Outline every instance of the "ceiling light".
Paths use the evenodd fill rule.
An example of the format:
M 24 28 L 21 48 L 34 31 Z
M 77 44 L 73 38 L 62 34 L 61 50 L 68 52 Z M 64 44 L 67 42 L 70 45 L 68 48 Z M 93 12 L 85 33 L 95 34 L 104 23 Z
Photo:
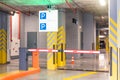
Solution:
M 102 16 L 100 17 L 103 19 L 106 17 Z
M 9 13 L 14 14 L 14 12 L 12 11 Z
M 99 38 L 105 38 L 105 35 L 99 35 Z
M 104 32 L 105 36 L 107 33 L 108 32 Z
M 11 11 L 10 14 L 10 15 L 14 15 L 15 13 L 15 11 Z
M 106 5 L 106 1 L 104 0 L 99 0 L 99 2 L 101 6 L 105 6 Z

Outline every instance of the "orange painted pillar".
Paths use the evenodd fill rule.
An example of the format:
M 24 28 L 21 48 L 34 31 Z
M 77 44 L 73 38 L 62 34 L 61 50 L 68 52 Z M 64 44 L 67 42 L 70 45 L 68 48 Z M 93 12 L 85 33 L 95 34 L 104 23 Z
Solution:
M 33 68 L 39 68 L 39 52 L 37 50 L 36 52 L 32 52 L 32 64 Z

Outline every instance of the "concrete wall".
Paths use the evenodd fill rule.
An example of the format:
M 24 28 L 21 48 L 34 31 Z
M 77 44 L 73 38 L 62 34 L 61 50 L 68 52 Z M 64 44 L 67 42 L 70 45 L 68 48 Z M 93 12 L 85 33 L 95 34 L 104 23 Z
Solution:
M 11 25 L 12 23 L 12 35 L 11 48 L 11 56 L 18 56 L 19 54 L 19 49 L 20 45 L 19 34 L 18 36 L 19 32 L 19 16 L 20 14 L 15 13 L 14 16 L 10 16 L 13 18 L 11 18 L 12 22 Z
M 27 32 L 37 32 L 37 38 L 38 36 L 37 41 L 37 47 L 40 48 L 47 48 L 47 33 L 45 32 L 39 32 L 39 17 L 38 13 L 34 13 L 36 14 L 28 16 L 23 14 L 21 16 L 21 47 L 27 47 Z M 65 26 L 65 18 L 64 19 L 63 18 L 61 22 L 60 20 L 63 16 L 64 18 L 65 16 L 64 12 L 63 14 L 64 10 L 60 10 L 59 15 L 59 19 L 60 17 L 59 21 L 60 21 L 59 25 L 60 26 Z
M 67 45 L 66 45 L 68 49 L 78 49 L 78 45 L 81 45 L 80 42 L 79 42 L 79 44 L 78 44 L 78 41 L 80 41 L 80 32 L 81 32 L 80 28 L 79 28 L 81 26 L 82 27 L 82 13 L 80 12 L 77 13 L 76 15 L 73 13 L 74 12 L 66 11 L 66 37 L 67 39 L 66 39 Z M 74 23 L 72 23 L 72 20 L 74 18 L 77 19 L 77 24 Z M 79 37 L 78 36 L 79 35 Z M 77 17 L 76 16 L 77 16 Z M 79 38 L 79 39 L 78 39 Z M 80 48 L 80 47 L 79 47 Z
M 81 49 L 81 38 L 82 24 L 82 13 L 78 11 L 77 14 L 75 14 L 71 11 L 67 10 L 69 11 L 66 11 L 66 45 L 67 49 Z M 76 24 L 72 22 L 73 17 L 74 18 L 77 19 L 77 23 Z M 70 59 L 72 56 L 72 54 L 67 54 L 67 58 Z M 74 56 L 76 57 L 75 58 L 79 57 L 81 55 L 78 54 Z
M 19 14 L 14 14 L 16 15 L 12 16 L 12 38 L 18 38 L 18 33 L 19 21 Z
M 79 11 L 77 11 L 77 14 L 75 14 L 70 10 L 61 10 L 61 12 L 59 13 L 59 17 L 62 16 L 62 17 L 64 16 L 65 18 L 61 20 L 64 20 L 60 22 L 60 18 L 59 21 L 59 26 L 63 26 L 62 25 L 66 27 L 66 42 L 67 46 L 66 44 L 67 49 L 80 49 L 82 48 L 81 44 L 81 40 L 85 41 L 83 43 L 83 49 L 87 50 L 91 50 L 92 48 L 92 43 L 94 43 L 96 38 L 97 37 L 93 37 L 96 35 L 95 31 L 96 33 L 96 27 L 95 29 L 96 24 L 93 18 L 94 18 L 93 15 L 86 13 L 84 15 Z M 39 33 L 39 25 L 38 13 L 35 14 L 30 16 L 29 16 L 22 14 L 21 27 L 21 47 L 27 47 L 27 32 L 36 32 L 38 33 L 37 36 L 38 37 L 37 40 L 37 47 L 40 48 L 47 48 L 47 38 L 46 33 Z M 77 24 L 72 23 L 72 18 L 76 18 L 77 20 Z M 81 32 L 83 32 L 83 36 L 84 36 L 82 40 L 81 37 Z M 77 57 L 81 56 L 79 54 L 75 56 Z M 70 58 L 71 58 L 72 55 L 71 55 L 69 56 L 67 57 Z M 60 13 L 61 13 L 63 14 L 60 15 Z M 65 14 L 63 13 L 64 11 L 65 13 Z
M 37 47 L 40 48 L 47 48 L 47 33 L 45 32 L 39 32 L 39 17 L 38 13 L 34 13 L 36 14 L 28 16 L 23 14 L 21 16 L 21 44 L 20 42 L 21 47 L 27 47 L 27 32 L 37 32 Z M 60 24 L 59 22 L 59 26 L 64 26 L 65 28 L 65 18 L 62 17 L 65 17 L 64 11 L 65 12 L 62 8 L 59 13 L 59 18 Z M 47 56 L 47 54 L 43 53 L 42 55 L 42 52 L 40 56 L 44 58 L 48 57 Z M 63 20 L 61 21 L 60 22 L 61 19 Z
M 37 48 L 47 48 L 47 33 L 43 32 L 39 32 L 39 18 L 38 13 L 34 13 L 36 14 L 28 16 L 23 14 L 21 16 L 21 44 L 20 42 L 21 47 L 26 47 L 27 49 L 27 32 L 37 32 Z M 47 58 L 47 53 L 40 53 L 41 58 L 39 59 L 43 59 Z M 42 63 L 41 61 L 40 63 Z
M 36 14 L 28 16 L 23 14 L 22 13 L 22 17 L 21 22 L 22 20 L 21 25 L 22 23 L 21 28 L 21 47 L 27 47 L 27 32 L 37 32 L 37 38 L 38 36 L 37 41 L 37 47 L 40 48 L 46 48 L 47 41 L 46 40 L 47 36 L 46 38 L 46 33 L 42 32 L 40 34 L 39 29 L 39 17 L 37 12 Z
M 81 38 L 80 40 L 81 36 L 81 31 L 83 31 L 83 35 L 84 47 L 85 50 L 91 50 L 92 48 L 92 43 L 94 43 L 96 41 L 94 36 L 96 35 L 95 30 L 96 30 L 95 25 L 96 27 L 95 22 L 93 18 L 95 18 L 90 14 L 85 13 L 84 16 L 81 12 L 77 12 L 76 16 L 74 13 L 73 13 L 69 11 L 66 11 L 66 16 L 65 14 L 66 20 L 66 36 L 67 48 L 72 49 L 81 49 L 81 40 L 80 42 Z M 22 14 L 21 17 L 22 15 L 21 26 L 21 47 L 27 47 L 27 32 L 38 32 L 38 41 L 37 39 L 38 43 L 37 41 L 38 45 L 36 45 L 40 48 L 46 48 L 47 40 L 46 42 L 47 36 L 46 38 L 46 33 L 39 33 L 39 28 L 38 13 L 37 13 L 34 15 L 29 16 Z M 77 24 L 72 23 L 72 18 L 76 18 L 78 22 L 77 23 Z

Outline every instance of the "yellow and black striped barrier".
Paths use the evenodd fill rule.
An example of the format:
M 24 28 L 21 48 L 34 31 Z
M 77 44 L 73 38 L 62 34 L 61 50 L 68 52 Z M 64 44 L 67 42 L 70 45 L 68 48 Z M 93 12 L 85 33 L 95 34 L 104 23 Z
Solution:
M 58 60 L 57 58 L 58 62 L 58 67 L 64 67 L 66 65 L 66 61 L 65 54 L 63 51 L 65 49 L 66 41 L 65 30 L 63 26 L 59 27 L 57 35 L 57 49 L 62 51 L 58 52 Z
M 107 55 L 109 52 L 109 38 L 107 37 L 105 38 L 106 50 Z
M 5 64 L 7 61 L 7 34 L 5 30 L 4 29 L 0 29 L 0 64 Z
M 65 48 L 66 41 L 65 30 L 63 26 L 59 27 L 59 28 L 58 32 L 48 32 L 47 35 L 47 48 L 54 49 L 62 50 L 58 52 L 58 54 L 50 52 L 49 53 L 47 56 L 47 69 L 52 70 L 58 69 L 57 68 L 57 66 L 62 67 L 64 67 L 66 65 L 65 54 L 63 51 Z
M 97 36 L 96 39 L 96 50 L 99 50 L 100 48 L 100 43 L 99 36 Z
M 47 69 L 52 70 L 56 70 L 57 68 L 57 54 L 50 52 L 47 54 Z M 56 49 L 57 49 L 57 45 L 56 47 L 57 43 L 57 32 L 48 32 L 47 35 L 47 48 Z

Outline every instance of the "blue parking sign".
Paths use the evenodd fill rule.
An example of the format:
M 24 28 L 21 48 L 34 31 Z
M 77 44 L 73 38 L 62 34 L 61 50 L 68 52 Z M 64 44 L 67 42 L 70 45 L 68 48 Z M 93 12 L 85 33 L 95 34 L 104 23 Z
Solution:
M 40 30 L 46 30 L 46 23 L 40 23 Z
M 46 19 L 46 12 L 41 12 L 40 15 L 40 19 Z

